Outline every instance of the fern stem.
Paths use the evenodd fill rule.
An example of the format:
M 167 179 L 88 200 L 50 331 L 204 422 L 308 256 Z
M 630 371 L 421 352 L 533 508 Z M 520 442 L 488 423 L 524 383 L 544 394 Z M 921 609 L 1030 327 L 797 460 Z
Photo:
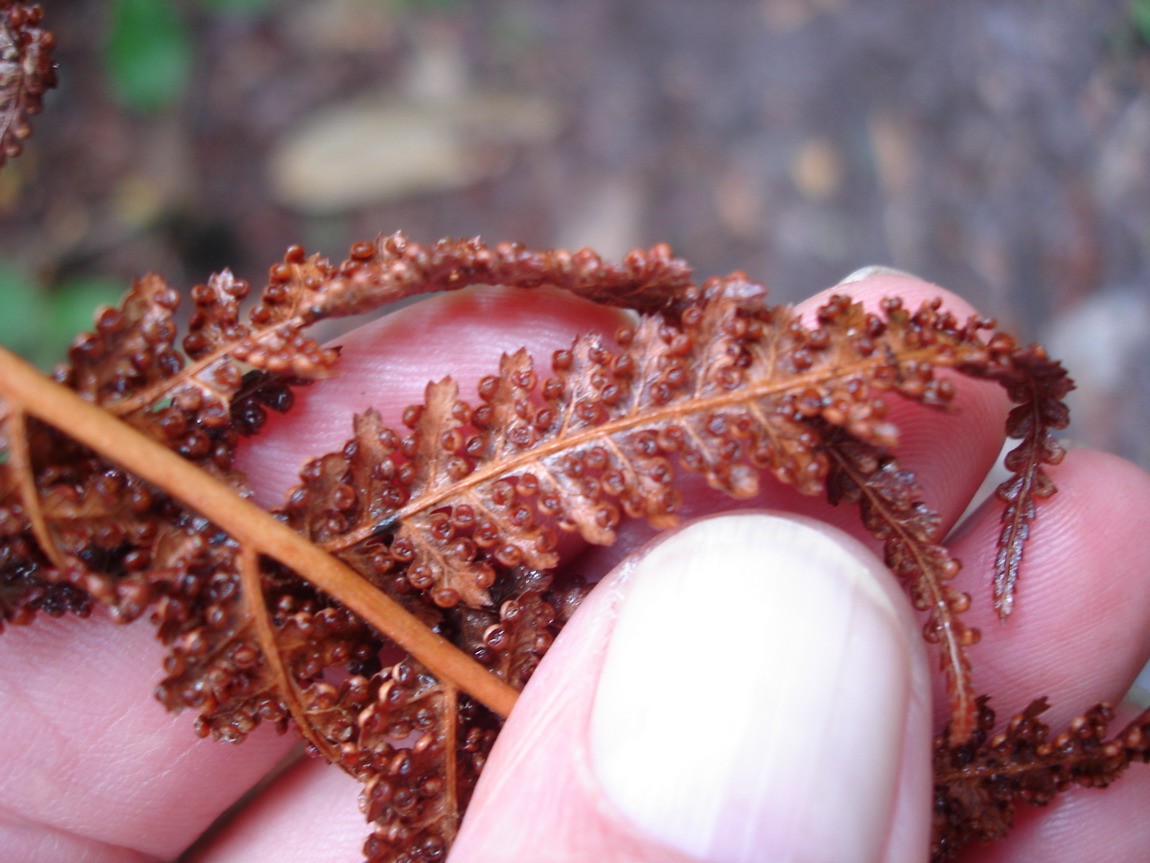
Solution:
M 54 567 L 61 569 L 64 565 L 64 560 L 48 528 L 44 515 L 38 491 L 33 478 L 32 463 L 26 435 L 26 414 L 20 410 L 13 410 L 8 418 L 9 428 L 9 454 L 21 500 L 33 534 L 45 555 Z
M 187 462 L 173 452 L 60 385 L 46 378 L 34 367 L 0 345 L 0 392 L 13 406 L 57 428 L 93 450 L 158 487 L 223 528 L 239 542 L 282 563 L 311 584 L 338 600 L 380 630 L 439 677 L 455 684 L 494 711 L 507 717 L 517 698 L 516 690 L 443 638 L 435 634 L 400 605 L 364 580 L 346 564 L 314 545 L 221 482 Z

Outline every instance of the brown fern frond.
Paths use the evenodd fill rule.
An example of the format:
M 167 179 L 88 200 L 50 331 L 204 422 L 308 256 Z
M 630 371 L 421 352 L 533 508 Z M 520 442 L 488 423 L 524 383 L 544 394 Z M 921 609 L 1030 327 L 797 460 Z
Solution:
M 138 280 L 120 308 L 103 310 L 56 377 L 75 392 L 56 392 L 0 351 L 0 391 L 9 404 L 0 421 L 9 457 L 0 464 L 0 612 L 7 621 L 28 622 L 35 610 L 106 605 L 125 621 L 150 608 L 169 653 L 158 697 L 171 709 L 195 709 L 198 733 L 238 741 L 260 722 L 297 727 L 311 748 L 363 782 L 362 805 L 374 827 L 366 852 L 372 861 L 398 861 L 419 849 L 434 857 L 449 846 L 502 718 L 587 588 L 559 568 L 563 533 L 607 546 L 628 517 L 660 527 L 675 525 L 681 506 L 677 477 L 691 472 L 736 499 L 754 496 L 764 474 L 835 502 L 855 503 L 925 619 L 924 634 L 937 645 L 952 697 L 948 751 L 960 751 L 981 730 L 967 649 L 978 633 L 960 620 L 970 599 L 949 585 L 959 565 L 939 543 L 937 516 L 924 506 L 916 480 L 895 461 L 899 434 L 887 415 L 891 397 L 945 409 L 956 389 L 940 368 L 1000 382 L 1019 404 L 1008 431 L 1024 441 L 1012 463 L 1023 486 L 1011 499 L 1027 507 L 1049 488 L 1040 466 L 1058 457 L 1048 431 L 1060 423 L 1066 375 L 1035 351 L 1021 351 L 980 317 L 961 322 L 930 302 L 911 312 L 894 298 L 872 313 L 843 295 L 831 298 L 808 326 L 787 307 L 769 307 L 763 289 L 740 274 L 695 285 L 686 266 L 661 245 L 611 265 L 590 252 L 530 251 L 516 245 L 445 240 L 425 248 L 396 235 L 357 245 L 338 266 L 294 246 L 275 267 L 246 324 L 239 317 L 247 286 L 225 271 L 192 291 L 196 309 L 180 343 L 174 293 L 155 275 Z M 346 446 L 309 462 L 274 520 L 234 493 L 247 489 L 232 460 L 238 436 L 257 433 L 265 409 L 290 410 L 292 386 L 337 372 L 338 351 L 320 346 L 306 332 L 318 319 L 362 312 L 399 298 L 474 284 L 559 288 L 639 312 L 613 339 L 585 334 L 554 355 L 543 373 L 524 349 L 505 356 L 472 397 L 449 378 L 428 384 L 424 402 L 405 411 L 402 429 L 389 429 L 374 410 L 357 417 Z M 1025 529 L 1003 532 L 1003 547 L 1021 545 Z
M 971 665 L 965 650 L 979 640 L 979 631 L 963 623 L 960 616 L 970 606 L 970 596 L 955 589 L 949 582 L 959 572 L 960 564 L 939 542 L 939 518 L 924 503 L 914 475 L 900 468 L 893 456 L 884 455 L 873 447 L 854 441 L 832 442 L 828 445 L 834 467 L 827 482 L 828 496 L 833 504 L 845 500 L 859 505 L 862 518 L 870 533 L 884 544 L 885 562 L 894 574 L 908 583 L 908 591 L 914 608 L 925 613 L 924 639 L 939 648 L 941 669 L 951 698 L 949 732 L 955 746 L 966 742 L 973 731 L 977 713 Z
M 50 57 L 56 42 L 53 34 L 42 27 L 43 11 L 42 6 L 29 4 L 20 0 L 0 0 L 0 168 L 10 158 L 18 156 L 22 150 L 23 141 L 32 133 L 28 118 L 41 110 L 44 93 L 57 85 L 56 68 Z
M 865 526 L 886 544 L 888 561 L 910 584 L 914 603 L 928 614 L 926 637 L 939 646 L 953 698 L 953 733 L 960 742 L 973 726 L 975 694 L 965 650 L 979 635 L 959 620 L 970 599 L 947 585 L 959 566 L 938 544 L 936 517 L 920 503 L 913 479 L 876 448 L 896 443 L 881 394 L 889 390 L 930 405 L 946 405 L 955 392 L 952 382 L 932 376 L 934 367 L 982 366 L 991 355 L 980 336 L 981 318 L 961 325 L 930 303 L 912 316 L 892 301 L 883 319 L 838 296 L 820 311 L 817 329 L 806 329 L 789 309 L 766 307 L 762 290 L 738 276 L 709 283 L 678 316 L 649 316 L 618 334 L 614 345 L 586 336 L 553 357 L 553 377 L 540 382 L 526 353 L 504 356 L 499 374 L 480 381 L 477 407 L 465 402 L 449 379 L 428 386 L 426 403 L 406 413 L 410 435 L 379 429 L 379 441 L 396 459 L 385 459 L 386 488 L 377 481 L 359 494 L 377 508 L 369 517 L 344 517 L 365 507 L 355 501 L 354 484 L 331 456 L 304 472 L 305 483 L 289 501 L 289 513 L 329 513 L 332 481 L 341 486 L 343 516 L 310 535 L 334 553 L 342 554 L 359 542 L 372 541 L 373 556 L 440 607 L 483 607 L 499 568 L 553 569 L 557 531 L 576 532 L 591 544 L 611 544 L 620 519 L 640 516 L 659 528 L 674 524 L 679 501 L 674 479 L 677 470 L 701 473 L 711 485 L 739 499 L 754 496 L 763 470 L 811 495 L 823 491 L 833 458 L 837 479 L 831 485 L 832 496 L 862 504 Z M 382 499 L 396 501 L 393 509 L 379 508 Z
M 595 302 L 643 311 L 669 310 L 689 301 L 694 288 L 688 264 L 672 256 L 668 246 L 660 243 L 649 250 L 634 250 L 620 263 L 605 262 L 593 250 L 585 249 L 572 253 L 562 250 L 532 251 L 519 244 L 503 242 L 490 247 L 479 239 L 442 240 L 428 247 L 420 246 L 399 233 L 379 236 L 373 243 L 363 242 L 352 245 L 348 259 L 337 268 L 317 260 L 314 272 L 303 273 L 292 269 L 300 264 L 304 252 L 293 246 L 283 263 L 271 269 L 272 282 L 291 286 L 301 278 L 322 279 L 325 285 L 321 296 L 304 311 L 312 318 L 358 314 L 408 296 L 483 284 L 527 288 L 551 286 Z
M 934 758 L 935 793 L 932 861 L 945 861 L 974 839 L 986 841 L 1007 835 L 1019 803 L 1043 806 L 1072 785 L 1102 789 L 1117 779 L 1131 763 L 1150 760 L 1150 711 L 1143 713 L 1112 738 L 1106 739 L 1106 729 L 1115 716 L 1109 704 L 1101 703 L 1070 722 L 1066 730 L 1052 737 L 1049 727 L 1038 717 L 1049 708 L 1045 697 L 1036 700 L 1009 721 L 1004 729 L 995 733 L 995 715 L 983 697 L 979 699 L 977 724 L 967 744 L 953 746 L 950 734 L 935 739 Z
M 993 581 L 994 602 L 1000 618 L 1005 619 L 1011 613 L 1023 554 L 1035 514 L 1035 501 L 1054 494 L 1055 486 L 1042 466 L 1061 463 L 1065 451 L 1052 432 L 1066 428 L 1070 419 L 1064 400 L 1074 384 L 1059 363 L 1050 359 L 1041 346 L 1016 347 L 1014 339 L 999 333 L 991 342 L 998 352 L 998 361 L 985 368 L 968 370 L 973 374 L 997 380 L 1015 404 L 1007 420 L 1007 435 L 1021 442 L 1006 455 L 1005 465 L 1012 475 L 995 489 L 997 497 L 1005 503 Z
M 195 307 L 180 351 L 175 316 L 180 296 L 155 274 L 138 279 L 119 307 L 100 310 L 94 331 L 78 337 L 71 348 L 69 365 L 58 370 L 57 378 L 84 396 L 207 468 L 219 472 L 229 469 L 235 440 L 228 421 L 243 418 L 239 429 L 247 434 L 259 428 L 263 406 L 287 407 L 287 386 L 330 374 L 339 355 L 335 349 L 319 345 L 304 330 L 321 318 L 362 313 L 415 294 L 486 284 L 528 287 L 555 285 L 591 299 L 638 308 L 663 308 L 681 300 L 689 284 L 690 270 L 663 246 L 630 255 L 622 265 L 606 264 L 595 253 L 535 252 L 507 242 L 490 248 L 478 240 L 442 241 L 426 248 L 396 234 L 352 246 L 350 257 L 338 266 L 295 245 L 269 271 L 269 280 L 245 324 L 240 319 L 240 306 L 251 287 L 225 270 L 190 291 Z M 266 373 L 258 380 L 244 373 L 250 367 Z

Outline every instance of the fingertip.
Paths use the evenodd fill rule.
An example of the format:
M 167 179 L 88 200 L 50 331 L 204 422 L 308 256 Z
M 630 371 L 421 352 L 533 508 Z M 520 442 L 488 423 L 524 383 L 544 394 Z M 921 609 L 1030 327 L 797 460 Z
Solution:
M 697 522 L 653 547 L 638 566 L 609 646 L 590 725 L 591 764 L 607 797 L 626 817 L 658 841 L 700 860 L 752 862 L 763 859 L 880 860 L 894 819 L 904 744 L 909 735 L 926 751 L 925 726 L 909 724 L 912 689 L 925 690 L 926 670 L 913 668 L 922 647 L 892 575 L 859 543 L 823 525 L 798 518 L 752 513 Z M 920 757 L 920 779 L 926 776 L 926 760 Z
M 607 863 L 690 863 L 679 855 L 652 857 L 642 834 L 618 819 L 596 790 L 588 764 L 587 731 L 598 676 L 634 560 L 628 559 L 589 594 L 540 664 L 504 726 L 471 801 L 451 855 L 451 863 L 535 863 L 545 848 L 548 863 L 578 863 L 591 860 Z
M 926 852 L 929 775 L 929 678 L 916 627 L 892 577 L 859 543 L 807 519 L 751 513 L 701 520 L 630 560 L 599 586 L 568 625 L 528 686 L 492 754 L 454 853 L 461 862 L 536 860 L 543 847 L 555 863 L 586 860 L 671 861 L 787 859 L 794 852 L 813 860 L 915 860 Z

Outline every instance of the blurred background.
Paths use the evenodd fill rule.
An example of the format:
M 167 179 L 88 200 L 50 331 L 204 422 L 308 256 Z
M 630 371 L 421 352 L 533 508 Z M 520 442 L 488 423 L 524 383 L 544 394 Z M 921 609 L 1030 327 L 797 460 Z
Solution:
M 70 336 L 88 324 L 95 304 L 114 301 L 133 277 L 153 270 L 184 290 L 225 266 L 257 285 L 292 241 L 337 259 L 357 240 L 400 229 L 422 243 L 447 235 L 519 240 L 532 246 L 592 246 L 607 256 L 666 240 L 704 276 L 744 269 L 782 301 L 798 300 L 867 264 L 891 264 L 958 291 L 1024 338 L 1043 340 L 1080 380 L 1073 435 L 1150 466 L 1150 111 L 1150 0 L 708 0 L 47 0 L 48 26 L 57 33 L 61 86 L 49 98 L 25 153 L 0 172 L 0 300 L 11 312 L 0 319 L 0 338 L 46 366 L 62 357 Z

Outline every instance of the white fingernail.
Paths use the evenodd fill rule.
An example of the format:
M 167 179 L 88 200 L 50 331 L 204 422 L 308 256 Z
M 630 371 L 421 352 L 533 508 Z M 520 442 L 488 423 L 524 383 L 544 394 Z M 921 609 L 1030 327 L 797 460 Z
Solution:
M 874 861 L 883 853 L 896 800 L 896 786 L 907 720 L 912 665 L 908 629 L 884 580 L 894 578 L 855 540 L 804 519 L 748 513 L 697 522 L 655 547 L 636 567 L 610 643 L 593 710 L 590 732 L 591 764 L 607 799 L 634 825 L 666 846 L 707 861 Z
M 869 265 L 856 270 L 837 282 L 839 285 L 859 282 L 877 275 L 892 275 L 918 279 L 919 277 L 907 272 L 891 267 L 883 265 Z

